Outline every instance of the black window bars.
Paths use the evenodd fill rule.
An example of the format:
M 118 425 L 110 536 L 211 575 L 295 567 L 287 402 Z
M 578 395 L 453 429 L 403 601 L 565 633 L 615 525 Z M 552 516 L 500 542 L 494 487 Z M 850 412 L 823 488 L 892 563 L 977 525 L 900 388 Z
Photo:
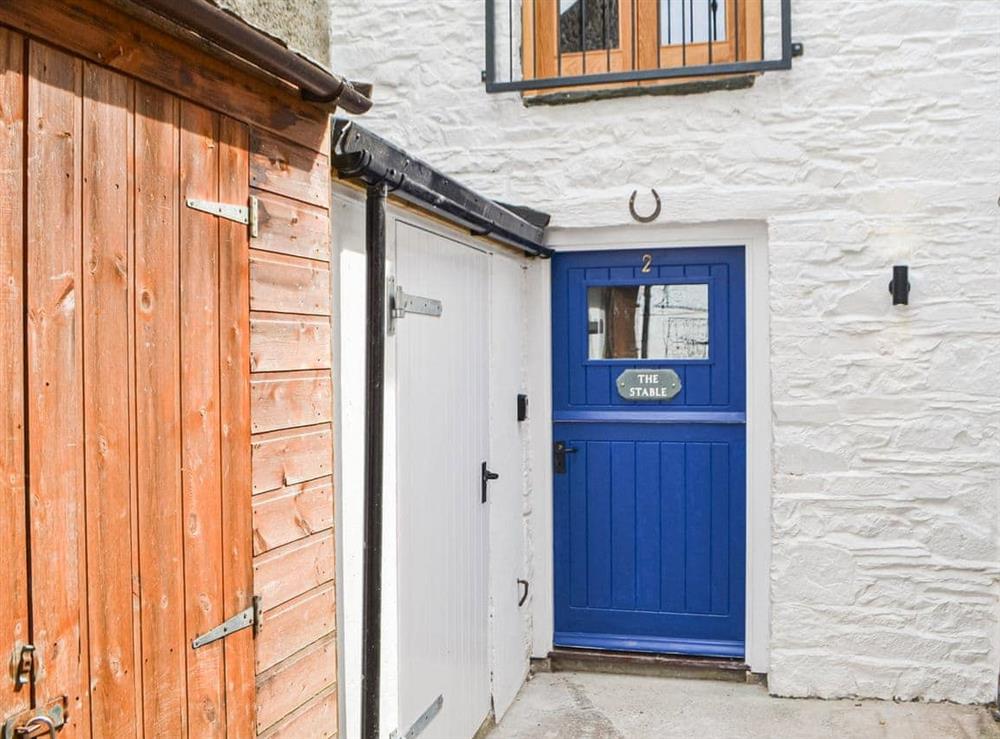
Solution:
M 486 68 L 482 74 L 487 92 L 541 91 L 619 82 L 623 83 L 755 73 L 791 69 L 793 57 L 801 54 L 801 45 L 791 42 L 791 0 L 506 0 L 486 0 Z M 640 35 L 655 36 L 655 66 L 644 45 Z M 756 23 L 741 27 L 751 7 L 755 9 Z M 759 39 L 746 36 L 751 30 L 759 31 Z M 640 60 L 640 49 L 645 48 L 645 60 Z M 647 27 L 655 22 L 655 31 Z

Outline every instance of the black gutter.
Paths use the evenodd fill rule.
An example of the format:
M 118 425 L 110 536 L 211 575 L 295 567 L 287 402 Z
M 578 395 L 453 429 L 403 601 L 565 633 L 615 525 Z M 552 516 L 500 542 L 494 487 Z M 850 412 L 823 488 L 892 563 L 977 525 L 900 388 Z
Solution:
M 332 103 L 352 114 L 363 114 L 371 108 L 373 102 L 350 82 L 295 52 L 226 11 L 204 0 L 134 0 L 138 4 L 148 8 L 172 22 L 185 27 L 233 54 L 298 87 L 303 98 L 313 102 Z
M 536 256 L 550 257 L 553 251 L 543 244 L 544 227 L 538 224 L 548 217 L 535 211 L 531 221 L 516 212 L 511 206 L 505 206 L 479 194 L 356 123 L 342 118 L 334 118 L 333 164 L 340 178 L 359 180 L 366 184 L 385 183 L 392 193 L 471 229 L 473 234 L 498 239 Z

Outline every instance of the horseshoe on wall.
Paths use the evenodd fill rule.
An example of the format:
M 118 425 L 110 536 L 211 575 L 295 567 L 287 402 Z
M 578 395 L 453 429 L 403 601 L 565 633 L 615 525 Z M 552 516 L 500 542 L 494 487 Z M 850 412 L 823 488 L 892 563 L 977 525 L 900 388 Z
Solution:
M 635 201 L 637 194 L 637 190 L 634 190 L 629 199 L 629 211 L 634 220 L 641 223 L 648 223 L 657 219 L 661 212 L 661 200 L 656 190 L 651 187 L 651 192 L 655 201 L 655 207 L 652 213 L 646 216 L 639 215 L 635 209 Z

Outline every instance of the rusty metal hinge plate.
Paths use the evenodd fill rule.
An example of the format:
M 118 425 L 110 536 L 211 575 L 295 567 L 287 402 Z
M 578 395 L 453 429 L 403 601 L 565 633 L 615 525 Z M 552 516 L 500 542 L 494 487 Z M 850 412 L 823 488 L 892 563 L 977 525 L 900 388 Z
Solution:
M 17 714 L 11 717 L 4 722 L 0 731 L 0 739 L 26 739 L 38 737 L 54 736 L 56 732 L 64 726 L 67 718 L 67 696 L 61 696 L 40 709 L 30 709 Z
M 197 649 L 241 630 L 253 627 L 256 634 L 259 630 L 262 622 L 261 601 L 260 596 L 254 596 L 252 605 L 231 617 L 219 625 L 192 640 L 192 648 Z
M 194 198 L 186 198 L 185 203 L 189 208 L 214 215 L 228 220 L 249 226 L 250 237 L 255 238 L 259 236 L 259 202 L 257 196 L 250 196 L 248 205 L 239 205 Z

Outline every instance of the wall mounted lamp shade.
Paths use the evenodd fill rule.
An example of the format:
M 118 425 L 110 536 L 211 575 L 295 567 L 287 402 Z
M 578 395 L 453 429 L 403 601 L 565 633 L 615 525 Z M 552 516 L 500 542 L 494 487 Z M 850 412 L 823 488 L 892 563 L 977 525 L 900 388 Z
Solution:
M 908 265 L 893 265 L 893 276 L 889 286 L 889 291 L 892 296 L 892 301 L 893 305 L 907 305 L 910 289 L 910 283 L 908 277 Z

